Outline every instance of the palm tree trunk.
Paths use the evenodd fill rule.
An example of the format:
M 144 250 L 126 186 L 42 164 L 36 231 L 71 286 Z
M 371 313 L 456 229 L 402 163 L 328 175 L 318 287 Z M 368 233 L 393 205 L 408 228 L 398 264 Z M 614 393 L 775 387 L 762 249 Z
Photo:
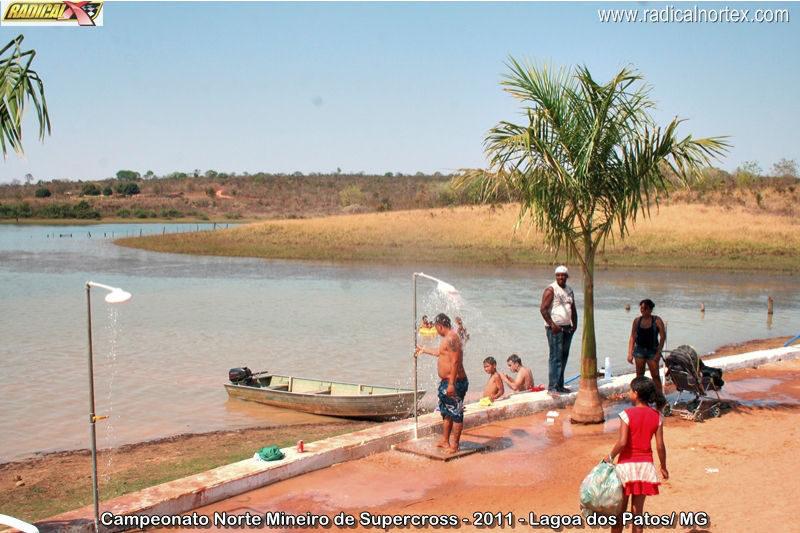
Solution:
M 581 376 L 578 394 L 571 415 L 571 422 L 587 424 L 604 422 L 604 414 L 597 386 L 597 371 L 596 342 L 594 318 L 593 283 L 595 250 L 592 244 L 591 236 L 584 236 L 585 254 L 585 261 L 583 265 L 583 283 L 584 289 L 582 342 L 581 353 Z

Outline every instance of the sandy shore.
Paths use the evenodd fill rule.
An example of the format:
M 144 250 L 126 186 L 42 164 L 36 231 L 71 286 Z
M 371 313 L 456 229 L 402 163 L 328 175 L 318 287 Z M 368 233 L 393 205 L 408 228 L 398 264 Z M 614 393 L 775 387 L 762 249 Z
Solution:
M 490 443 L 490 451 L 444 463 L 396 451 L 379 454 L 288 480 L 197 510 L 201 514 L 224 512 L 235 515 L 283 512 L 296 515 L 345 513 L 355 517 L 357 530 L 377 529 L 359 526 L 362 511 L 375 515 L 459 516 L 461 530 L 476 530 L 475 518 L 489 516 L 504 521 L 513 516 L 516 528 L 529 531 L 532 512 L 541 525 L 533 530 L 555 530 L 541 521 L 556 515 L 574 517 L 578 512 L 578 487 L 589 470 L 612 448 L 618 428 L 617 413 L 628 405 L 619 403 L 607 406 L 607 423 L 601 426 L 574 426 L 568 422 L 568 410 L 561 411 L 556 424 L 547 425 L 545 413 L 493 423 L 466 431 L 464 440 Z M 671 478 L 662 485 L 661 495 L 648 498 L 644 510 L 650 514 L 701 513 L 694 526 L 676 524 L 662 529 L 695 533 L 764 532 L 796 531 L 796 490 L 800 464 L 796 450 L 800 437 L 800 359 L 729 373 L 722 395 L 732 407 L 724 409 L 721 417 L 698 423 L 675 416 L 667 418 L 664 426 Z M 402 529 L 434 530 L 430 528 L 398 527 Z M 279 528 L 275 530 L 298 531 L 303 529 Z M 520 517 L 529 523 L 520 526 Z M 587 526 L 567 529 L 592 529 Z
M 343 512 L 356 516 L 364 510 L 376 514 L 454 514 L 472 520 L 475 513 L 511 513 L 527 520 L 530 513 L 576 515 L 578 486 L 583 477 L 612 446 L 618 426 L 615 415 L 625 404 L 607 404 L 607 423 L 603 426 L 574 426 L 567 422 L 568 411 L 561 411 L 557 424 L 547 425 L 545 413 L 499 422 L 467 431 L 464 439 L 490 443 L 490 452 L 442 463 L 395 451 L 336 466 L 269 486 L 198 511 L 208 513 L 225 510 L 231 513 L 282 511 L 297 514 L 312 513 L 333 515 Z M 792 493 L 800 467 L 795 448 L 800 440 L 797 427 L 800 399 L 800 360 L 773 365 L 727 373 L 723 395 L 733 405 L 719 418 L 696 424 L 677 417 L 668 418 L 665 426 L 671 476 L 659 496 L 648 499 L 646 511 L 653 513 L 701 511 L 711 516 L 710 526 L 673 529 L 677 531 L 792 531 L 794 503 Z M 24 461 L 0 465 L 0 512 L 33 521 L 90 503 L 90 460 L 87 450 L 47 455 Z M 283 433 L 293 436 L 309 429 L 299 426 L 288 428 L 268 428 L 183 436 L 132 445 L 101 466 L 101 499 L 110 497 L 104 491 L 109 480 L 126 482 L 132 472 L 154 474 L 182 461 L 189 461 L 244 443 L 248 450 L 275 442 Z M 719 356 L 780 346 L 785 339 L 769 339 L 718 348 Z M 85 492 L 80 500 L 54 511 L 52 505 L 78 490 Z M 346 427 L 313 428 L 338 433 L 347 431 Z M 356 430 L 358 423 L 342 421 Z M 473 528 L 462 524 L 462 531 Z

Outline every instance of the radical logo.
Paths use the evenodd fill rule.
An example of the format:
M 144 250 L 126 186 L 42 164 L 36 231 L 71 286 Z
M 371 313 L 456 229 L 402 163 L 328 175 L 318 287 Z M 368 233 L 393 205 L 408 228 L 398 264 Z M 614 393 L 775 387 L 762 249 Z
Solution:
M 102 26 L 102 14 L 103 2 L 98 2 L 86 0 L 82 1 L 69 1 L 13 0 L 2 2 L 2 25 L 31 25 L 40 26 L 65 25 L 72 26 L 76 25 L 83 26 Z

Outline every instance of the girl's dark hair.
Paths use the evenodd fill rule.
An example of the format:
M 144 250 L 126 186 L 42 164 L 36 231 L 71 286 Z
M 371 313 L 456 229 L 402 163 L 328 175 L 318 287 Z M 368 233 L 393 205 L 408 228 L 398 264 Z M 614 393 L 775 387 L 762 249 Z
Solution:
M 655 306 L 654 302 L 650 299 L 644 299 L 639 302 L 640 307 L 643 304 L 647 306 L 650 310 L 653 310 Z
M 648 404 L 655 404 L 656 408 L 660 410 L 667 402 L 665 396 L 656 390 L 654 382 L 649 378 L 644 376 L 640 376 L 633 379 L 630 386 L 633 391 L 635 391 L 640 399 Z
M 497 364 L 495 358 L 491 356 L 489 356 L 485 358 L 483 362 L 484 364 L 488 364 L 487 363 L 493 366 L 496 366 Z

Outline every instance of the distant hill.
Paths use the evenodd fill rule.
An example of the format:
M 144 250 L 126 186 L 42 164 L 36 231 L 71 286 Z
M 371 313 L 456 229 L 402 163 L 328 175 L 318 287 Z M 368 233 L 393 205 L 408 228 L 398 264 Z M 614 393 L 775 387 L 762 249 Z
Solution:
M 273 219 L 309 217 L 459 205 L 469 200 L 451 190 L 451 175 L 393 175 L 332 174 L 328 175 L 279 175 L 275 174 L 190 176 L 180 175 L 147 179 L 122 171 L 127 179 L 110 179 L 90 182 L 76 181 L 61 181 L 0 185 L 0 218 L 158 218 L 199 220 Z

